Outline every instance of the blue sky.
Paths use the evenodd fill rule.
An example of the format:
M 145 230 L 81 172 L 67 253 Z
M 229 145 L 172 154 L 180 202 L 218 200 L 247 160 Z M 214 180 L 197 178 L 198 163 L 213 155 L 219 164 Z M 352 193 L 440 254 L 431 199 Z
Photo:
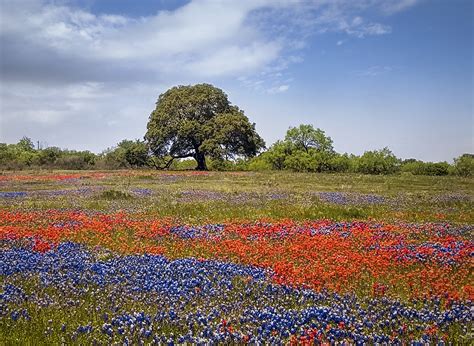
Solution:
M 284 135 L 289 126 L 308 123 L 321 128 L 333 139 L 336 150 L 358 154 L 387 146 L 399 157 L 434 161 L 447 160 L 466 152 L 474 152 L 473 88 L 473 2 L 468 0 L 348 0 L 280 1 L 274 0 L 210 1 L 136 1 L 114 0 L 41 1 L 37 0 L 12 1 L 0 0 L 1 11 L 0 40 L 1 47 L 0 124 L 0 142 L 14 143 L 24 135 L 48 145 L 99 152 L 125 138 L 143 138 L 149 114 L 159 94 L 174 85 L 207 82 L 222 88 L 233 102 L 244 110 L 269 145 Z

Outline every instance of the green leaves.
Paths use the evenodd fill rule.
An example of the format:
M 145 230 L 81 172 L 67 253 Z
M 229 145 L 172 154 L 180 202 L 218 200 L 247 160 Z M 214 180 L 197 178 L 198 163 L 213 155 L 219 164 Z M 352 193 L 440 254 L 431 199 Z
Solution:
M 285 141 L 291 144 L 295 149 L 299 150 L 303 150 L 307 152 L 311 149 L 314 149 L 320 152 L 333 152 L 332 140 L 330 137 L 326 136 L 324 131 L 318 128 L 314 129 L 313 125 L 307 125 L 303 124 L 298 127 L 291 127 L 287 132 L 285 137 Z
M 325 132 L 318 128 L 314 129 L 313 125 L 303 125 L 296 127 L 291 127 L 287 132 L 284 141 L 278 141 L 270 148 L 265 157 L 272 165 L 276 169 L 290 169 L 296 171 L 311 171 L 315 172 L 330 171 L 331 169 L 329 162 L 337 155 L 332 146 L 332 142 L 331 138 L 325 135 Z
M 238 157 L 253 157 L 264 145 L 262 138 L 257 134 L 255 127 L 238 107 L 231 105 L 225 93 L 220 89 L 208 84 L 199 84 L 192 86 L 175 86 L 159 96 L 156 108 L 150 116 L 145 137 L 147 143 L 152 153 L 159 158 L 167 156 L 174 158 L 192 157 L 196 159 L 199 169 L 207 169 L 205 162 L 205 155 L 217 160 L 230 159 Z
M 464 154 L 454 160 L 455 164 L 455 170 L 456 174 L 467 177 L 470 176 L 474 176 L 474 155 L 472 154 Z
M 400 160 L 386 147 L 380 150 L 366 151 L 357 161 L 357 171 L 366 174 L 389 174 L 394 173 L 399 170 Z

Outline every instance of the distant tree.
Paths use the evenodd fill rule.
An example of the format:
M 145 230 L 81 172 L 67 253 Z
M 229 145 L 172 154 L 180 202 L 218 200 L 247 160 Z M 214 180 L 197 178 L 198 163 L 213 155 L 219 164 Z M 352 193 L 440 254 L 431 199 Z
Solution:
M 448 175 L 451 167 L 447 162 L 435 162 L 437 163 L 430 162 L 426 162 L 414 160 L 415 161 L 410 161 L 404 160 L 401 166 L 401 172 L 409 172 L 415 175 L 424 175 L 437 176 Z
M 63 155 L 63 153 L 61 149 L 57 147 L 48 147 L 39 151 L 37 159 L 37 163 L 40 165 L 50 165 L 55 163 L 55 161 Z
M 447 162 L 429 162 L 425 163 L 425 173 L 426 175 L 439 176 L 449 175 L 450 166 Z
M 254 171 L 268 171 L 276 168 L 271 164 L 267 158 L 268 152 L 264 152 L 259 155 L 249 160 L 244 168 L 245 170 Z
M 95 164 L 97 157 L 95 154 L 89 151 L 84 151 L 64 150 L 59 158 L 55 162 L 55 166 L 59 168 L 77 170 L 88 169 L 92 168 Z
M 380 150 L 370 151 L 366 151 L 357 161 L 357 168 L 358 172 L 366 174 L 388 174 L 395 173 L 398 169 L 400 160 L 386 147 Z
M 32 151 L 21 151 L 17 154 L 16 159 L 16 160 L 20 165 L 29 167 L 30 166 L 34 163 L 36 156 L 36 154 Z
M 148 152 L 148 148 L 145 142 L 138 140 L 135 141 L 131 140 L 122 140 L 116 147 L 108 149 L 103 153 L 101 155 L 101 161 L 106 167 L 115 169 L 120 168 L 127 168 L 142 167 L 148 165 L 150 160 Z
M 99 162 L 99 167 L 106 169 L 112 169 L 129 168 L 124 155 L 123 152 L 116 147 L 111 147 L 113 148 L 108 148 L 102 152 L 99 156 L 100 157 Z
M 314 149 L 320 152 L 334 152 L 332 144 L 333 143 L 331 138 L 325 135 L 324 131 L 318 128 L 314 129 L 313 125 L 307 124 L 303 124 L 297 127 L 291 127 L 287 132 L 285 137 L 285 141 L 292 144 L 297 150 L 303 150 L 308 153 L 310 149 Z
M 147 165 L 149 157 L 148 153 L 148 149 L 145 143 L 139 140 L 134 141 L 128 140 L 122 140 L 118 145 L 118 149 L 123 151 L 123 155 L 126 162 L 132 167 L 142 167 Z
M 425 171 L 424 163 L 421 161 L 414 159 L 410 159 L 402 161 L 401 166 L 401 171 L 406 173 L 410 173 L 416 175 L 423 175 Z
M 292 151 L 291 146 L 287 141 L 280 141 L 275 142 L 265 154 L 264 159 L 271 164 L 272 168 L 278 170 L 282 170 L 286 168 L 285 163 L 286 159 L 291 155 Z
M 420 162 L 420 161 L 414 158 L 408 158 L 410 159 L 406 159 L 402 161 L 401 162 L 402 165 L 413 163 Z
M 31 139 L 30 138 L 25 136 L 17 143 L 17 148 L 22 151 L 25 151 L 30 152 L 34 151 L 34 145 Z
M 347 172 L 350 170 L 351 166 L 351 159 L 348 154 L 341 154 L 343 155 L 337 153 L 330 158 L 328 164 L 328 171 L 335 172 Z
M 455 159 L 454 162 L 455 170 L 456 174 L 467 177 L 470 176 L 474 176 L 474 154 L 470 154 L 466 153 Z
M 232 159 L 236 157 L 254 157 L 264 145 L 264 141 L 256 132 L 255 127 L 238 107 L 230 104 L 226 94 L 221 90 L 209 84 L 198 84 L 191 86 L 175 86 L 159 96 L 155 110 L 151 113 L 147 127 L 145 139 L 151 151 L 156 158 L 155 162 L 156 168 L 168 168 L 174 159 L 192 157 L 197 161 L 197 170 L 206 170 L 206 155 L 216 160 Z
M 297 127 L 290 127 L 286 134 L 284 141 L 278 141 L 272 145 L 266 154 L 265 159 L 272 165 L 274 169 L 289 169 L 295 171 L 304 171 L 315 172 L 332 171 L 331 163 L 336 154 L 333 148 L 331 138 L 325 135 L 324 131 L 311 125 L 303 124 Z
M 0 143 L 0 165 L 5 166 L 9 163 L 14 160 L 16 156 L 15 153 L 14 147 L 15 146 L 4 143 Z

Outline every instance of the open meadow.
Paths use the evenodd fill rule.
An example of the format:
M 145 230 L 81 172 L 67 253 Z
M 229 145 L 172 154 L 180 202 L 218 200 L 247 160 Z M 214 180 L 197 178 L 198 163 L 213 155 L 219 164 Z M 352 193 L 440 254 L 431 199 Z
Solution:
M 0 177 L 0 343 L 58 344 L 167 343 L 323 343 L 327 342 L 370 343 L 467 343 L 473 340 L 474 179 L 450 176 L 432 177 L 410 175 L 374 176 L 351 174 L 314 174 L 279 172 L 223 172 L 124 170 L 120 171 L 69 171 L 7 172 Z
M 474 345 L 474 39 L 474 1 L 374 0 L 22 0 L 0 0 L 0 346 L 42 345 L 261 345 L 376 346 Z

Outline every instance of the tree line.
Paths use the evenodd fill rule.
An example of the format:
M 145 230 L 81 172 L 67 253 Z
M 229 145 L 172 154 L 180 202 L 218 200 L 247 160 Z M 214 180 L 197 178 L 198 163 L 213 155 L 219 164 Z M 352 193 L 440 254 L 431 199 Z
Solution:
M 196 84 L 198 85 L 173 87 L 159 96 L 156 107 L 150 114 L 144 140 L 125 140 L 99 154 L 95 154 L 89 151 L 78 151 L 62 149 L 55 147 L 35 149 L 32 139 L 25 137 L 15 144 L 0 143 L 0 169 L 48 168 L 53 169 L 106 169 L 147 168 L 178 170 L 182 169 L 215 170 L 288 170 L 298 172 L 350 172 L 366 174 L 393 174 L 403 172 L 418 175 L 449 175 L 474 176 L 474 154 L 464 154 L 454 159 L 454 164 L 443 162 L 425 162 L 414 159 L 402 160 L 398 158 L 387 148 L 366 152 L 359 156 L 345 153 L 341 154 L 334 150 L 332 139 L 322 130 L 309 124 L 304 124 L 289 128 L 284 139 L 278 141 L 266 149 L 264 141 L 256 131 L 255 124 L 250 122 L 244 111 L 229 102 L 227 95 L 220 89 L 208 84 Z

